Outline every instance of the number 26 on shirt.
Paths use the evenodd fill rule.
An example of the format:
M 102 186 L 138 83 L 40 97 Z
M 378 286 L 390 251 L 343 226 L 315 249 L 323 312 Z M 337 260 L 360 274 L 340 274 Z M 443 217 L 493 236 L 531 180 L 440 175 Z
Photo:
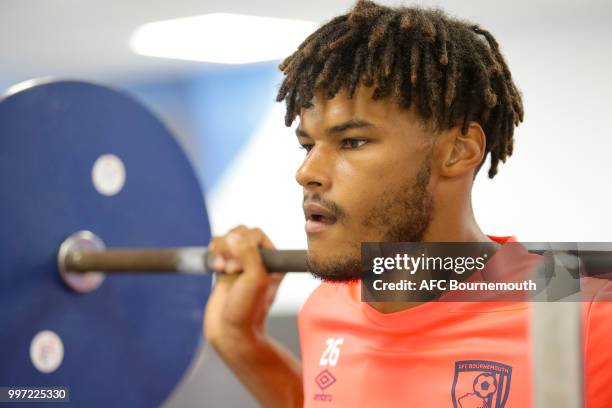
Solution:
M 326 341 L 326 347 L 321 356 L 320 361 L 320 366 L 334 366 L 337 364 L 340 354 L 340 346 L 343 344 L 344 340 L 343 338 L 328 338 Z

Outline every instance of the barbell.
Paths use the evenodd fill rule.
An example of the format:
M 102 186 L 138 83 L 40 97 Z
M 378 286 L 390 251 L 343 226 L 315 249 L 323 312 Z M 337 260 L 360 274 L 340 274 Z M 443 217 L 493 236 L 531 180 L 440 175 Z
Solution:
M 202 311 L 210 291 L 212 259 L 205 246 L 210 239 L 210 229 L 200 184 L 190 162 L 168 130 L 152 113 L 129 95 L 98 85 L 76 81 L 32 82 L 9 91 L 0 102 L 0 187 L 4 191 L 0 203 L 0 328 L 0 385 L 71 386 L 70 400 L 79 406 L 160 405 L 182 377 L 202 339 Z M 264 263 L 271 272 L 308 271 L 305 250 L 260 250 Z M 590 266 L 593 273 L 612 270 L 608 251 L 569 251 Z M 529 251 L 543 253 L 550 248 L 535 248 Z M 147 274 L 146 281 L 137 275 Z

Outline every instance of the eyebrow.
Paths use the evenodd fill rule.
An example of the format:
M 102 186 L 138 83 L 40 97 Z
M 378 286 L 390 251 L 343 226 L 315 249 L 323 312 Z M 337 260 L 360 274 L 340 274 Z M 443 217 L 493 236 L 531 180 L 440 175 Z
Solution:
M 326 133 L 332 134 L 339 133 L 352 129 L 371 128 L 375 126 L 367 121 L 359 119 L 353 119 L 333 126 L 327 129 Z M 298 127 L 295 131 L 297 137 L 310 137 L 308 133 Z

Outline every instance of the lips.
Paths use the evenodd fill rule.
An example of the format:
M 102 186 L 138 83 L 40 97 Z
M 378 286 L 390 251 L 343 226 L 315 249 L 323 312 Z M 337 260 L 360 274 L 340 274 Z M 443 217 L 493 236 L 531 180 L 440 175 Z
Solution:
M 323 207 L 315 204 L 304 205 L 304 211 L 306 222 L 306 227 L 305 225 L 306 232 L 311 233 L 321 232 L 332 225 L 336 223 L 337 219 L 335 215 L 330 211 Z

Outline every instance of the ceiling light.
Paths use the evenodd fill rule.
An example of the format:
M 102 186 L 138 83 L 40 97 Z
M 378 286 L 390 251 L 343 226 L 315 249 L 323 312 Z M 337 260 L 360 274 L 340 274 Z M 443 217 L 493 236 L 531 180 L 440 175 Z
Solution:
M 317 28 L 317 23 L 306 21 L 222 13 L 214 13 L 205 15 L 148 23 L 135 30 L 130 39 L 130 47 L 137 54 L 156 57 L 229 64 L 240 64 L 281 59 L 291 54 L 305 38 Z

